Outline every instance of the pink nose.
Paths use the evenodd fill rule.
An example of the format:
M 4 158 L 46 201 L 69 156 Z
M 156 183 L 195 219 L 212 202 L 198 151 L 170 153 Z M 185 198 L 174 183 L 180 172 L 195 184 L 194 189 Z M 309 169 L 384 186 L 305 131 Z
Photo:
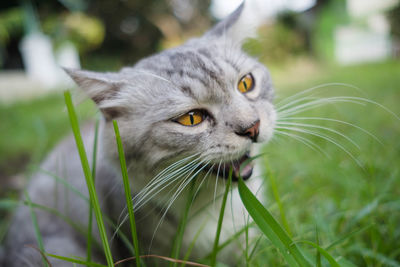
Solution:
M 243 130 L 241 132 L 237 132 L 235 133 L 241 136 L 246 136 L 250 138 L 253 142 L 257 142 L 257 138 L 259 134 L 260 120 L 258 120 L 254 122 L 251 127 L 248 128 Z

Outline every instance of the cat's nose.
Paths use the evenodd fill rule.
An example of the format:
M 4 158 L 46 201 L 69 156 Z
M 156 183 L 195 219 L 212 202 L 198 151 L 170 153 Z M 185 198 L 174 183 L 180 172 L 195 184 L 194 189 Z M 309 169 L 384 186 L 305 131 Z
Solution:
M 259 134 L 260 120 L 258 120 L 253 123 L 252 123 L 250 127 L 245 127 L 239 131 L 236 131 L 235 133 L 240 136 L 244 136 L 250 138 L 253 142 L 257 142 L 257 139 Z

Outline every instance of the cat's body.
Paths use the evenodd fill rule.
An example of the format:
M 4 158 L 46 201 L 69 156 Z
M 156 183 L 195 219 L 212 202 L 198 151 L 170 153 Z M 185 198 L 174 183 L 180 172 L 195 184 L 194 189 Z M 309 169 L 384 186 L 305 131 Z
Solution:
M 269 74 L 264 66 L 241 51 L 240 45 L 244 38 L 236 39 L 235 28 L 243 9 L 243 5 L 229 17 L 200 38 L 192 40 L 180 47 L 166 51 L 140 61 L 133 68 L 124 68 L 118 73 L 98 73 L 75 70 L 66 70 L 80 87 L 95 101 L 105 117 L 100 126 L 99 147 L 96 172 L 96 189 L 104 214 L 117 223 L 125 207 L 125 202 L 112 123 L 113 118 L 118 121 L 133 189 L 139 240 L 143 253 L 169 256 L 174 236 L 186 203 L 191 181 L 196 178 L 196 186 L 202 185 L 192 206 L 184 236 L 182 252 L 186 249 L 203 225 L 192 254 L 199 258 L 210 252 L 215 233 L 219 209 L 219 198 L 213 201 L 224 189 L 224 180 L 231 165 L 234 170 L 236 180 L 239 172 L 238 165 L 248 158 L 246 154 L 254 142 L 263 142 L 270 139 L 275 120 L 275 112 L 271 103 L 273 95 Z M 53 208 L 70 219 L 74 224 L 86 227 L 88 220 L 88 202 L 67 186 L 47 173 L 38 172 L 32 179 L 27 191 L 33 203 Z M 35 209 L 46 252 L 59 255 L 86 257 L 86 235 L 78 231 L 62 219 L 47 211 Z M 22 205 L 18 210 L 7 238 L 4 266 L 40 266 L 42 260 L 39 253 L 25 244 L 37 245 L 29 208 Z M 64 180 L 84 196 L 88 195 L 80 161 L 73 138 L 69 137 L 55 149 L 41 167 Z M 225 215 L 222 240 L 228 237 L 243 226 L 245 219 L 235 189 Z M 87 154 L 92 155 L 94 129 L 91 125 L 82 130 Z M 116 240 L 113 245 L 114 260 L 131 255 Z M 236 261 L 232 253 L 233 246 L 221 252 L 228 264 Z M 240 173 L 245 178 L 249 178 L 253 169 L 248 164 Z M 103 261 L 100 250 L 95 247 L 93 261 Z M 70 266 L 70 262 L 54 261 L 56 266 Z M 96 223 L 92 232 L 100 245 Z M 156 176 L 156 184 L 147 185 Z M 108 228 L 108 233 L 112 234 L 115 230 Z M 257 184 L 256 178 L 250 178 Z M 159 224 L 163 217 L 165 222 Z

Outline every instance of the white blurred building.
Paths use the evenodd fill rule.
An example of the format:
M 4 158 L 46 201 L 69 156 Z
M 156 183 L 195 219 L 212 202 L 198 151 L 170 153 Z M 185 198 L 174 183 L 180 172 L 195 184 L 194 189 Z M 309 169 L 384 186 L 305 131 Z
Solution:
M 390 26 L 388 21 L 384 14 L 385 11 L 389 10 L 399 3 L 399 0 L 347 0 L 347 11 L 351 19 L 351 24 L 337 27 L 334 34 L 335 46 L 335 59 L 341 64 L 352 64 L 364 62 L 379 61 L 391 57 L 393 53 L 392 42 L 390 34 Z

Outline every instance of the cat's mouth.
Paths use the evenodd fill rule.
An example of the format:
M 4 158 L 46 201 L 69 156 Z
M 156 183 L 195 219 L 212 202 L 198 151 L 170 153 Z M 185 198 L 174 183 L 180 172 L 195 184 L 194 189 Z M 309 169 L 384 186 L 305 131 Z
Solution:
M 238 181 L 239 177 L 240 177 L 244 180 L 246 180 L 250 178 L 252 174 L 253 170 L 253 166 L 252 162 L 249 161 L 250 157 L 249 153 L 247 152 L 241 157 L 237 159 L 230 162 L 226 162 L 219 165 L 215 165 L 212 169 L 213 173 L 217 175 L 222 178 L 228 179 L 230 170 L 232 167 L 232 181 Z

